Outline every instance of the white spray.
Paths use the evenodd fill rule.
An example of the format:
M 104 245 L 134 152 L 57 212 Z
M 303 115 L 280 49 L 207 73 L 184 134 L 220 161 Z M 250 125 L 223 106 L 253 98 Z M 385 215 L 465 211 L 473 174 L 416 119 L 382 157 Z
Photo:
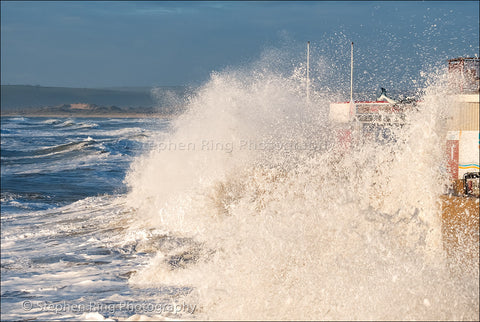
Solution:
M 186 300 L 198 304 L 195 317 L 202 319 L 312 319 L 340 320 L 435 319 L 473 319 L 478 316 L 478 273 L 459 284 L 446 267 L 441 242 L 440 206 L 438 200 L 446 182 L 442 170 L 444 129 L 443 125 L 450 101 L 438 82 L 429 86 L 418 108 L 407 115 L 407 126 L 392 129 L 397 137 L 396 142 L 384 143 L 365 141 L 347 150 L 336 144 L 332 126 L 325 116 L 333 96 L 312 91 L 310 97 L 311 104 L 306 104 L 303 69 L 295 69 L 290 74 L 267 67 L 262 60 L 251 68 L 214 74 L 189 102 L 185 113 L 173 121 L 173 129 L 146 155 L 136 160 L 127 179 L 130 189 L 128 204 L 136 209 L 137 221 L 133 227 L 159 228 L 175 236 L 189 237 L 194 241 L 174 250 L 176 255 L 183 254 L 184 265 L 174 270 L 168 260 L 173 253 L 159 252 L 150 265 L 131 278 L 130 283 L 139 286 L 165 285 L 190 286 L 194 289 Z

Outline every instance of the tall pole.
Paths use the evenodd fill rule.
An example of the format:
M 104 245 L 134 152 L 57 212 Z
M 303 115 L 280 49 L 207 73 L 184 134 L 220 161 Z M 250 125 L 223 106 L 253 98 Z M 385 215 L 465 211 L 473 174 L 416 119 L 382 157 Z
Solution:
M 306 95 L 307 103 L 311 102 L 310 101 L 309 96 L 309 58 L 310 48 L 309 50 L 310 45 L 310 41 L 307 41 L 307 57 L 306 74 Z
M 353 42 L 351 42 L 351 65 L 350 90 L 350 114 L 353 115 L 354 111 L 353 92 Z
M 351 69 L 350 86 L 350 102 L 353 103 L 353 42 L 351 42 Z

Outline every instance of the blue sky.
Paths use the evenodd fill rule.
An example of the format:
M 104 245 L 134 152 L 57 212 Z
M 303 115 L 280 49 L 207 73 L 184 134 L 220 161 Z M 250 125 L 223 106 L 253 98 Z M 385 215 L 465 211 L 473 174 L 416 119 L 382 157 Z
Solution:
M 259 59 L 266 50 L 275 48 L 299 59 L 304 56 L 306 40 L 311 40 L 312 59 L 324 60 L 330 68 L 329 73 L 349 74 L 350 42 L 354 41 L 356 59 L 355 80 L 364 86 L 375 86 L 380 82 L 384 87 L 400 85 L 407 87 L 420 76 L 419 71 L 444 64 L 447 58 L 479 55 L 479 1 L 473 1 L 398 1 L 353 1 L 306 1 L 255 2 L 251 1 L 214 2 L 198 1 L 181 2 L 151 1 L 93 1 L 53 2 L 31 1 L 1 1 L 1 84 L 26 84 L 50 86 L 87 87 L 182 85 L 197 85 L 207 80 L 211 72 L 244 65 Z

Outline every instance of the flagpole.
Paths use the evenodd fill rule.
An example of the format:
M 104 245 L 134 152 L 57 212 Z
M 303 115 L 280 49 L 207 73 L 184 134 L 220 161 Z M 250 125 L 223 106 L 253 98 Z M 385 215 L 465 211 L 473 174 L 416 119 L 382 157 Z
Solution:
M 350 86 L 350 102 L 353 102 L 353 42 L 351 42 L 351 69 Z
M 311 102 L 310 101 L 309 96 L 310 96 L 309 89 L 310 89 L 309 82 L 310 84 L 309 75 L 309 63 L 310 45 L 310 41 L 307 41 L 307 57 L 306 74 L 306 95 L 307 103 Z
M 353 98 L 353 42 L 351 42 L 351 67 L 350 84 L 350 111 L 352 115 L 353 113 L 353 103 L 354 105 Z

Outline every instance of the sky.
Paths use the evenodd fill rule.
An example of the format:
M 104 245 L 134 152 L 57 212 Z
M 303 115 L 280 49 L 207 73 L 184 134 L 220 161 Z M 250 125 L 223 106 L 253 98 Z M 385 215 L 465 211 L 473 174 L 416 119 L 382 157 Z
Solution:
M 98 87 L 198 85 L 208 80 L 211 72 L 248 65 L 272 50 L 288 53 L 299 61 L 305 57 L 306 42 L 311 41 L 311 61 L 314 66 L 326 65 L 325 74 L 346 74 L 349 82 L 350 42 L 355 44 L 355 81 L 364 86 L 408 86 L 416 82 L 423 70 L 446 64 L 448 58 L 479 55 L 479 1 L 473 1 L 277 1 L 171 1 L 1 1 L 1 83 L 93 88 Z

